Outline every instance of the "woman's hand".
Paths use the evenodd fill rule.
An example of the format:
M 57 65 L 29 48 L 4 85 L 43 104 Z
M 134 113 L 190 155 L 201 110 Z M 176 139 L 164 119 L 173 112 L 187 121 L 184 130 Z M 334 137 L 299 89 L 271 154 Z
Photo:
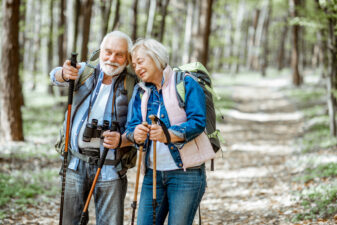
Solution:
M 144 143 L 147 138 L 147 134 L 149 133 L 150 129 L 146 126 L 142 124 L 140 124 L 136 126 L 134 132 L 134 139 L 137 144 L 140 144 Z
M 158 124 L 154 124 L 150 126 L 150 140 L 154 141 L 158 141 L 162 143 L 167 143 L 167 140 L 164 132 L 161 126 L 157 125 Z
M 119 132 L 113 131 L 106 131 L 103 133 L 104 141 L 103 146 L 106 148 L 111 149 L 115 149 L 117 148 L 120 141 L 121 136 Z

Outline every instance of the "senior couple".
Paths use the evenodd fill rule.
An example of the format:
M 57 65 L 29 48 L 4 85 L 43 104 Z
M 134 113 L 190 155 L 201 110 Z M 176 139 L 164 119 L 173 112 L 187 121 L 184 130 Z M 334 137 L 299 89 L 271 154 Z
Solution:
M 49 73 L 53 84 L 60 86 L 67 86 L 69 80 L 75 80 L 70 138 L 70 159 L 66 177 L 65 196 L 63 215 L 63 224 L 78 224 L 88 194 L 97 169 L 97 164 L 88 162 L 84 160 L 87 155 L 101 154 L 103 147 L 110 148 L 107 159 L 113 162 L 116 156 L 115 152 L 121 140 L 120 150 L 132 146 L 146 143 L 144 162 L 145 173 L 140 198 L 137 220 L 137 224 L 145 225 L 153 223 L 152 199 L 153 143 L 156 142 L 157 156 L 157 193 L 156 224 L 163 224 L 168 214 L 168 224 L 177 225 L 185 225 L 192 224 L 198 206 L 205 191 L 206 183 L 205 169 L 203 162 L 192 167 L 184 164 L 181 153 L 185 146 L 204 132 L 206 124 L 206 113 L 204 92 L 197 82 L 189 76 L 185 76 L 185 109 L 179 108 L 174 87 L 174 73 L 169 65 L 169 57 L 166 48 L 160 43 L 153 39 L 140 39 L 133 45 L 129 36 L 119 31 L 113 31 L 105 36 L 100 46 L 99 63 L 95 68 L 94 75 L 83 81 L 81 77 L 89 65 L 83 62 L 74 67 L 70 66 L 70 61 L 66 60 L 62 67 L 57 67 Z M 96 224 L 123 224 L 124 203 L 127 187 L 126 173 L 120 173 L 123 167 L 120 165 L 105 163 L 102 169 L 93 194 L 94 198 L 96 215 Z M 87 126 L 94 118 L 99 126 L 106 120 L 111 121 L 118 120 L 121 132 L 104 131 L 104 141 L 97 137 L 84 140 L 83 135 Z M 132 97 L 129 102 L 123 82 L 117 82 L 121 76 L 131 76 L 126 67 L 132 66 L 140 82 L 134 86 Z M 157 125 L 144 126 L 142 122 L 152 123 L 148 116 L 152 114 L 157 115 L 168 129 L 169 143 L 161 126 Z

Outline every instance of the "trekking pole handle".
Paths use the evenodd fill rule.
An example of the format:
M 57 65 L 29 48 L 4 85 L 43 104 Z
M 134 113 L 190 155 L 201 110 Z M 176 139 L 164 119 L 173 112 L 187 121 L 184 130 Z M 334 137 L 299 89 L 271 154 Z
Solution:
M 68 99 L 68 105 L 71 105 L 72 104 L 73 96 L 74 84 L 74 80 L 69 80 L 69 84 Z M 76 68 L 77 60 L 77 56 L 78 54 L 74 52 L 72 52 L 71 55 L 71 67 L 72 65 L 75 69 Z

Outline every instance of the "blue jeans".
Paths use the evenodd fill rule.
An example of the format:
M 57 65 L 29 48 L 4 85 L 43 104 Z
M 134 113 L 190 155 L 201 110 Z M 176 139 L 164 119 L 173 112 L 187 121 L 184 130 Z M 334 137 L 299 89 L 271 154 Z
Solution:
M 185 173 L 182 169 L 170 171 L 157 171 L 157 193 L 156 224 L 159 225 L 163 224 L 168 213 L 168 225 L 188 225 L 193 223 L 194 217 L 205 190 L 206 186 L 206 175 L 204 166 L 197 169 L 187 169 Z M 139 225 L 153 225 L 153 209 L 152 205 L 153 193 L 153 177 L 153 170 L 148 168 L 144 178 L 140 199 L 137 223 Z
M 78 225 L 85 204 L 93 181 L 97 170 L 97 166 L 89 164 L 80 160 L 77 171 L 67 169 L 64 201 L 63 220 L 63 224 L 68 225 Z M 127 189 L 127 180 L 126 176 L 124 178 L 110 181 L 100 181 L 99 177 L 92 196 L 95 203 L 96 221 L 97 225 L 123 225 L 124 207 L 124 201 Z

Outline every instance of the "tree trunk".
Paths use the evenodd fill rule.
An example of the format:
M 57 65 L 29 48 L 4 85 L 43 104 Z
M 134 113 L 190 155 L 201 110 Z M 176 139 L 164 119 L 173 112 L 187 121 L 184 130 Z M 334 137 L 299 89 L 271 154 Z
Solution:
M 63 65 L 63 63 L 65 60 L 65 51 L 66 47 L 65 38 L 65 30 L 66 26 L 65 21 L 65 0 L 60 0 L 60 11 L 58 29 L 59 29 L 58 40 L 58 54 L 59 58 L 58 63 L 59 65 Z
M 293 44 L 292 51 L 292 56 L 291 63 L 293 71 L 292 77 L 293 79 L 293 84 L 297 86 L 300 86 L 302 82 L 302 79 L 299 70 L 299 25 L 296 25 L 296 24 L 292 26 L 292 33 L 293 41 L 292 39 Z M 299 6 L 300 0 L 291 0 L 290 5 L 291 16 L 294 18 L 298 16 L 298 9 L 297 7 Z
M 100 4 L 101 14 L 102 23 L 101 32 L 101 40 L 103 40 L 104 36 L 107 34 L 109 26 L 109 23 L 111 11 L 112 0 L 101 0 Z
M 19 15 L 20 0 L 2 0 L 2 45 L 0 86 L 1 96 L 0 102 L 1 106 L 0 109 L 1 115 L 0 117 L 1 121 L 0 125 L 2 134 L 1 137 L 6 141 L 22 141 L 24 140 L 22 124 L 22 120 L 20 100 L 17 96 L 21 94 L 19 74 L 19 68 L 17 65 L 20 59 L 19 48 Z
M 72 51 L 75 52 L 77 51 L 77 43 L 78 37 L 79 23 L 81 16 L 81 1 L 79 0 L 75 0 L 75 6 L 74 21 L 74 25 L 73 42 Z
M 261 68 L 262 76 L 266 76 L 266 70 L 268 66 L 269 48 L 269 22 L 271 18 L 272 10 L 272 4 L 273 4 L 272 0 L 269 0 L 268 3 L 267 16 L 265 20 L 264 27 L 263 44 L 263 48 L 262 63 Z
M 199 31 L 197 36 L 196 37 L 194 48 L 194 51 L 192 55 L 192 60 L 198 61 L 202 63 L 206 68 L 207 66 L 208 56 L 209 42 L 209 38 L 211 30 L 211 24 L 212 10 L 213 0 L 205 0 L 201 1 L 201 7 L 199 19 Z
M 279 47 L 278 53 L 277 57 L 278 67 L 277 67 L 280 72 L 284 67 L 285 57 L 285 44 L 287 37 L 288 30 L 287 17 L 285 17 L 284 22 L 284 26 L 282 31 L 281 36 Z
M 182 59 L 182 63 L 185 64 L 188 62 L 189 62 L 190 52 L 190 45 L 192 33 L 192 27 L 193 9 L 193 4 L 191 0 L 188 1 L 187 10 L 186 23 L 185 27 L 184 46 L 183 54 Z
M 148 18 L 146 32 L 146 37 L 150 37 L 153 29 L 154 20 L 155 16 L 156 6 L 156 0 L 151 0 L 150 3 L 150 7 L 149 9 Z
M 120 12 L 120 0 L 117 0 L 116 5 L 115 11 L 115 15 L 113 25 L 112 30 L 118 29 L 119 25 L 119 21 L 120 15 L 119 16 Z
M 138 9 L 138 0 L 133 0 L 133 12 L 132 29 L 132 35 L 131 37 L 134 42 L 137 38 L 137 29 L 138 25 L 137 25 Z
M 49 5 L 49 16 L 50 20 L 49 23 L 49 30 L 48 41 L 47 46 L 48 46 L 47 50 L 48 60 L 47 58 L 48 67 L 48 71 L 51 71 L 53 67 L 53 34 L 54 20 L 53 16 L 54 0 L 50 0 Z M 54 95 L 53 85 L 49 84 L 48 87 L 48 93 L 52 95 Z M 47 76 L 49 77 L 49 75 L 47 72 Z
M 32 91 L 36 89 L 37 78 L 36 77 L 39 72 L 42 72 L 38 69 L 42 67 L 37 65 L 40 61 L 40 51 L 41 39 L 40 35 L 41 25 L 41 18 L 42 0 L 38 0 L 40 1 L 36 1 L 35 10 L 36 14 L 35 12 L 34 31 L 34 47 L 33 45 L 34 51 L 33 69 L 32 73 L 33 79 Z
M 160 27 L 159 36 L 158 38 L 160 42 L 163 42 L 163 40 L 165 29 L 167 10 L 168 4 L 169 4 L 169 0 L 165 0 L 164 3 L 161 8 L 161 16 Z
M 82 31 L 83 29 L 82 38 L 83 36 L 82 41 L 81 57 L 81 61 L 85 61 L 87 60 L 88 50 L 88 45 L 90 34 L 90 30 L 91 18 L 92 10 L 93 0 L 87 0 L 83 6 L 83 18 Z

